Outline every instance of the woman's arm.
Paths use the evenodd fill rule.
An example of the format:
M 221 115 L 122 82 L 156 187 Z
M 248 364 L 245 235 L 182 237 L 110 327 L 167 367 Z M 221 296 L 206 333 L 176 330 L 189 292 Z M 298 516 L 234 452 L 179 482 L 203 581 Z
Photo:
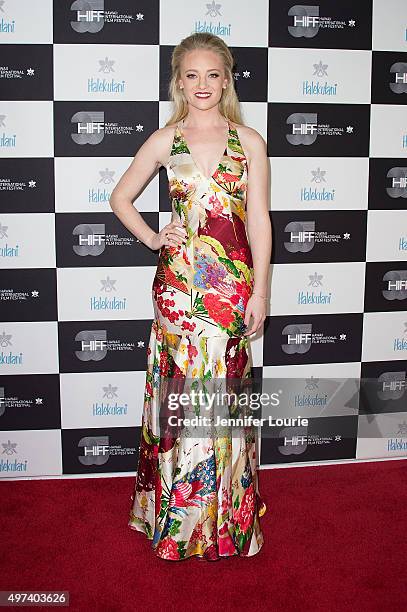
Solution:
M 136 154 L 129 167 L 122 176 L 112 192 L 109 202 L 112 210 L 128 230 L 151 249 L 153 240 L 157 235 L 155 231 L 147 224 L 133 204 L 133 200 L 138 196 L 144 186 L 163 163 L 159 160 L 165 160 L 170 153 L 172 127 L 157 130 L 144 142 Z
M 252 128 L 247 130 L 246 143 L 248 162 L 247 207 L 247 230 L 253 259 L 254 279 L 254 286 L 253 293 L 267 297 L 269 284 L 268 279 L 270 264 L 272 244 L 271 225 L 268 205 L 269 183 L 269 166 L 266 143 L 262 136 Z

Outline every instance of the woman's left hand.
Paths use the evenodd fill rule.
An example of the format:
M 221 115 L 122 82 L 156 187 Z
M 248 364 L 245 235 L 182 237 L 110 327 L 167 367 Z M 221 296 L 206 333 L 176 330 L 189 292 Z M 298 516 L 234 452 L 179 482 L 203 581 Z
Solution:
M 259 296 L 252 294 L 247 303 L 245 315 L 244 320 L 245 325 L 248 326 L 250 321 L 250 317 L 253 316 L 253 322 L 251 328 L 245 331 L 243 335 L 249 335 L 256 332 L 263 323 L 266 317 L 266 300 Z

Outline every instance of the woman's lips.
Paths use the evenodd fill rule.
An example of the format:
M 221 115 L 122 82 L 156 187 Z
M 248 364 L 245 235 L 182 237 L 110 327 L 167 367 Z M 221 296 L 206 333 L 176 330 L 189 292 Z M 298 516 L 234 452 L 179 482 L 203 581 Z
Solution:
M 196 95 L 195 96 L 199 98 L 206 98 L 210 97 L 211 93 L 198 92 L 194 94 Z

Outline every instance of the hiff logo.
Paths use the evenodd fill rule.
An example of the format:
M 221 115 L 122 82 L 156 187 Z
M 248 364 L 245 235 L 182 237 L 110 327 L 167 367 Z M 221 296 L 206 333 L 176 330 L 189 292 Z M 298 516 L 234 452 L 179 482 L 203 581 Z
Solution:
M 391 187 L 386 187 L 386 191 L 390 198 L 407 198 L 407 167 L 392 167 L 388 172 L 386 176 L 387 178 L 391 178 Z
M 81 344 L 81 349 L 75 351 L 76 357 L 81 361 L 100 361 L 107 355 L 107 331 L 105 330 L 83 330 L 77 333 L 75 337 L 75 341 L 79 341 Z
M 385 372 L 378 377 L 378 381 L 379 385 L 377 395 L 380 400 L 391 400 L 395 401 L 404 396 L 406 388 L 406 371 L 401 371 L 399 372 Z
M 75 0 L 71 5 L 71 10 L 76 12 L 76 20 L 70 22 L 72 28 L 75 32 L 82 33 L 86 32 L 95 33 L 103 29 L 104 25 L 104 0 Z
M 76 254 L 82 257 L 87 255 L 94 256 L 100 255 L 105 249 L 105 224 L 91 223 L 93 224 L 79 224 L 73 228 L 72 234 L 79 237 L 77 245 L 73 245 L 73 249 Z
M 317 119 L 317 113 L 292 113 L 286 120 L 287 125 L 291 125 L 291 133 L 286 134 L 287 141 L 293 145 L 311 145 L 316 141 L 318 128 Z
M 305 323 L 303 324 L 289 324 L 284 327 L 281 334 L 287 336 L 287 342 L 281 346 L 284 353 L 292 355 L 293 354 L 303 354 L 309 351 L 311 347 L 312 335 L 312 324 Z
M 85 436 L 78 441 L 78 448 L 83 448 L 84 455 L 78 457 L 80 463 L 87 466 L 92 465 L 101 465 L 107 463 L 110 455 L 109 438 L 108 436 Z
M 74 142 L 79 145 L 83 145 L 88 144 L 93 145 L 100 144 L 104 138 L 105 131 L 104 112 L 102 111 L 77 111 L 71 118 L 71 123 L 76 125 L 76 132 L 72 133 L 71 137 Z
M 288 15 L 293 17 L 292 25 L 288 25 L 288 32 L 294 37 L 298 38 L 302 37 L 307 38 L 315 37 L 319 30 L 319 6 L 315 6 L 293 5 L 288 11 Z
M 283 428 L 279 433 L 279 437 L 284 439 L 284 443 L 278 447 L 279 452 L 283 455 L 291 455 L 295 454 L 298 455 L 304 453 L 308 445 L 307 428 L 301 427 L 293 427 L 289 428 Z
M 308 252 L 313 249 L 315 242 L 314 238 L 315 236 L 315 221 L 291 221 L 285 226 L 284 231 L 290 233 L 290 240 L 284 242 L 284 246 L 287 251 L 292 253 L 299 252 Z
M 407 93 L 407 63 L 403 62 L 396 62 L 391 66 L 390 71 L 391 74 L 395 74 L 394 82 L 390 82 L 389 86 L 392 92 L 398 94 Z
M 391 301 L 394 300 L 403 300 L 407 299 L 407 270 L 390 270 L 385 273 L 382 280 L 386 283 L 387 288 L 382 290 L 382 294 L 384 298 Z

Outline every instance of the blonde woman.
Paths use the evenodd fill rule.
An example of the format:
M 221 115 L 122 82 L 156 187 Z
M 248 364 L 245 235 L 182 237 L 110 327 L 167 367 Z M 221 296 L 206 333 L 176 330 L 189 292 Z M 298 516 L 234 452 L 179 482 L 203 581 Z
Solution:
M 154 316 L 149 343 L 139 460 L 128 526 L 147 535 L 157 556 L 169 560 L 180 560 L 194 556 L 211 561 L 234 555 L 249 556 L 257 554 L 264 542 L 259 518 L 267 509 L 259 494 L 255 432 L 251 427 L 231 428 L 214 434 L 214 429 L 202 427 L 194 437 L 186 435 L 185 414 L 202 415 L 205 410 L 193 403 L 175 409 L 168 404 L 168 389 L 183 391 L 219 381 L 234 383 L 250 380 L 252 367 L 249 337 L 259 329 L 265 319 L 271 244 L 271 227 L 267 203 L 268 165 L 265 141 L 256 130 L 243 125 L 232 74 L 233 56 L 222 39 L 209 33 L 196 33 L 182 40 L 173 51 L 169 92 L 174 111 L 165 127 L 157 130 L 142 145 L 114 190 L 110 200 L 112 210 L 126 227 L 149 248 L 159 251 L 159 260 L 152 287 Z M 132 203 L 145 184 L 160 166 L 166 167 L 172 211 L 172 220 L 157 233 L 148 226 Z M 169 415 L 181 417 L 169 426 Z

